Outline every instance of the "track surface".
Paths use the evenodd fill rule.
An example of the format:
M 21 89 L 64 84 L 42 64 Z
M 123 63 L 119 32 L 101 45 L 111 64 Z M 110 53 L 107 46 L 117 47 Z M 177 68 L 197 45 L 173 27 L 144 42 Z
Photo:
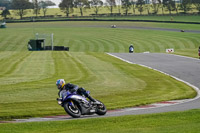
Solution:
M 151 27 L 143 27 L 129 26 L 118 26 L 118 28 L 124 28 L 133 29 L 148 30 L 153 30 L 166 31 L 181 32 L 182 29 L 176 29 L 162 28 L 157 28 L 153 27 L 155 28 Z M 198 33 L 199 35 L 200 31 L 198 30 L 184 30 L 184 32 L 194 33 Z
M 199 109 L 200 107 L 200 93 L 198 88 L 200 88 L 200 60 L 192 58 L 181 56 L 174 55 L 170 54 L 152 53 L 145 54 L 143 53 L 134 54 L 124 53 L 107 53 L 110 55 L 120 59 L 129 63 L 142 65 L 143 66 L 151 68 L 169 75 L 191 86 L 197 91 L 198 95 L 193 99 L 179 100 L 162 102 L 149 105 L 145 106 L 129 108 L 116 110 L 108 111 L 106 115 L 102 116 L 101 117 L 121 116 L 125 115 L 129 115 L 148 114 L 165 112 L 178 111 L 183 111 L 193 109 Z M 24 122 L 45 121 L 67 120 L 69 120 L 73 119 L 70 116 L 66 115 L 64 116 L 51 116 L 40 118 L 21 119 L 17 119 L 11 122 Z M 82 117 L 83 119 L 88 118 L 94 118 L 99 117 L 101 116 L 94 115 L 90 116 L 84 116 Z
M 188 100 L 185 100 L 182 102 L 177 101 L 177 104 L 171 105 L 172 106 L 167 106 L 155 108 L 143 109 L 138 111 L 138 110 L 124 112 L 122 113 L 121 111 L 120 115 L 131 114 L 129 115 L 140 114 L 157 113 L 164 112 L 177 111 L 181 111 L 193 109 L 199 109 L 200 107 L 199 89 L 197 88 L 200 88 L 200 60 L 192 58 L 181 56 L 169 54 L 153 53 L 144 54 L 144 53 L 135 54 L 123 53 L 114 53 L 110 54 L 112 55 L 123 60 L 128 62 L 131 63 L 137 64 L 152 68 L 170 75 L 184 81 L 188 84 L 192 86 L 197 90 L 198 94 L 196 98 Z M 112 116 L 116 116 L 119 114 L 117 113 L 113 113 Z
M 130 29 L 145 30 L 151 30 L 166 31 L 177 32 L 181 32 L 181 30 L 184 30 L 184 32 L 192 33 L 196 33 L 199 34 L 200 32 L 200 30 L 189 30 L 179 29 L 165 28 L 150 27 L 133 26 L 117 25 L 117 27 L 115 28 L 119 29 L 117 28 L 122 29 Z M 111 28 L 110 26 L 100 25 L 91 25 L 93 26 L 89 25 L 90 26 L 86 25 L 81 26 L 83 25 L 78 25 L 81 27 L 91 27 L 95 28 L 93 27 L 104 28 Z

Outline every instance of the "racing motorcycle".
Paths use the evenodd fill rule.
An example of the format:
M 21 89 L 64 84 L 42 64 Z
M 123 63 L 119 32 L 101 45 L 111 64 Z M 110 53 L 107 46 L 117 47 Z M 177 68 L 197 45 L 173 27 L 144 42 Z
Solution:
M 75 118 L 79 118 L 82 115 L 91 115 L 97 113 L 95 114 L 101 115 L 105 115 L 107 111 L 106 106 L 101 102 L 97 100 L 97 102 L 88 101 L 86 98 L 86 97 L 79 95 L 75 93 L 71 93 L 68 91 L 63 94 L 62 98 L 57 99 L 59 105 L 61 105 L 69 115 Z M 90 93 L 88 92 L 87 92 L 88 94 Z

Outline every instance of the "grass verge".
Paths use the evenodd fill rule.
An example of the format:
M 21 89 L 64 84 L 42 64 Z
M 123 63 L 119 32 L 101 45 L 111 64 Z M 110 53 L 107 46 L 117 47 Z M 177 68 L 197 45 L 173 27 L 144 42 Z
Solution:
M 19 133 L 17 132 L 24 133 L 28 132 L 31 133 L 36 133 L 34 132 L 41 133 L 48 132 L 55 133 L 59 132 L 60 133 L 68 132 L 75 133 L 103 133 L 107 132 L 112 133 L 120 133 L 124 132 L 129 133 L 170 133 L 198 133 L 200 130 L 200 110 L 190 110 L 190 111 L 155 114 L 146 115 L 130 116 L 111 117 L 107 118 L 101 118 L 83 119 L 79 120 L 59 121 L 40 122 L 22 123 L 14 123 L 0 124 L 0 133 Z

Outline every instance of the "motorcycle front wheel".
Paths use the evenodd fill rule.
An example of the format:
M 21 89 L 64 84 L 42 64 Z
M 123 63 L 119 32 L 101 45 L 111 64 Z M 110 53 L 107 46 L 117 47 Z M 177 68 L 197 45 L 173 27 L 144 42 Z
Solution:
M 71 102 L 65 102 L 63 106 L 66 112 L 71 116 L 75 118 L 79 118 L 81 116 L 81 112 L 76 103 L 73 103 L 73 107 L 70 103 Z

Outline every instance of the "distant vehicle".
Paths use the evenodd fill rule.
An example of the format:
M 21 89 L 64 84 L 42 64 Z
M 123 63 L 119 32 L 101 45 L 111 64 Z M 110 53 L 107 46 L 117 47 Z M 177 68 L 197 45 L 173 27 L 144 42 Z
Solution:
M 111 25 L 111 28 L 116 28 L 116 25 Z
M 101 102 L 97 100 L 97 104 L 96 102 L 89 101 L 83 96 L 81 96 L 75 93 L 70 93 L 69 91 L 65 91 L 67 92 L 63 94 L 62 98 L 58 99 L 57 100 L 59 105 L 61 105 L 69 115 L 75 118 L 79 118 L 82 115 L 92 115 L 96 113 L 96 114 L 101 115 L 105 115 L 107 111 L 106 106 Z M 88 92 L 87 92 L 88 94 L 90 93 Z
M 131 44 L 129 47 L 129 53 L 133 53 L 134 51 L 134 46 Z
M 132 46 L 129 50 L 129 53 L 133 53 L 133 48 Z
M 183 30 L 181 30 L 181 32 L 186 32 Z

